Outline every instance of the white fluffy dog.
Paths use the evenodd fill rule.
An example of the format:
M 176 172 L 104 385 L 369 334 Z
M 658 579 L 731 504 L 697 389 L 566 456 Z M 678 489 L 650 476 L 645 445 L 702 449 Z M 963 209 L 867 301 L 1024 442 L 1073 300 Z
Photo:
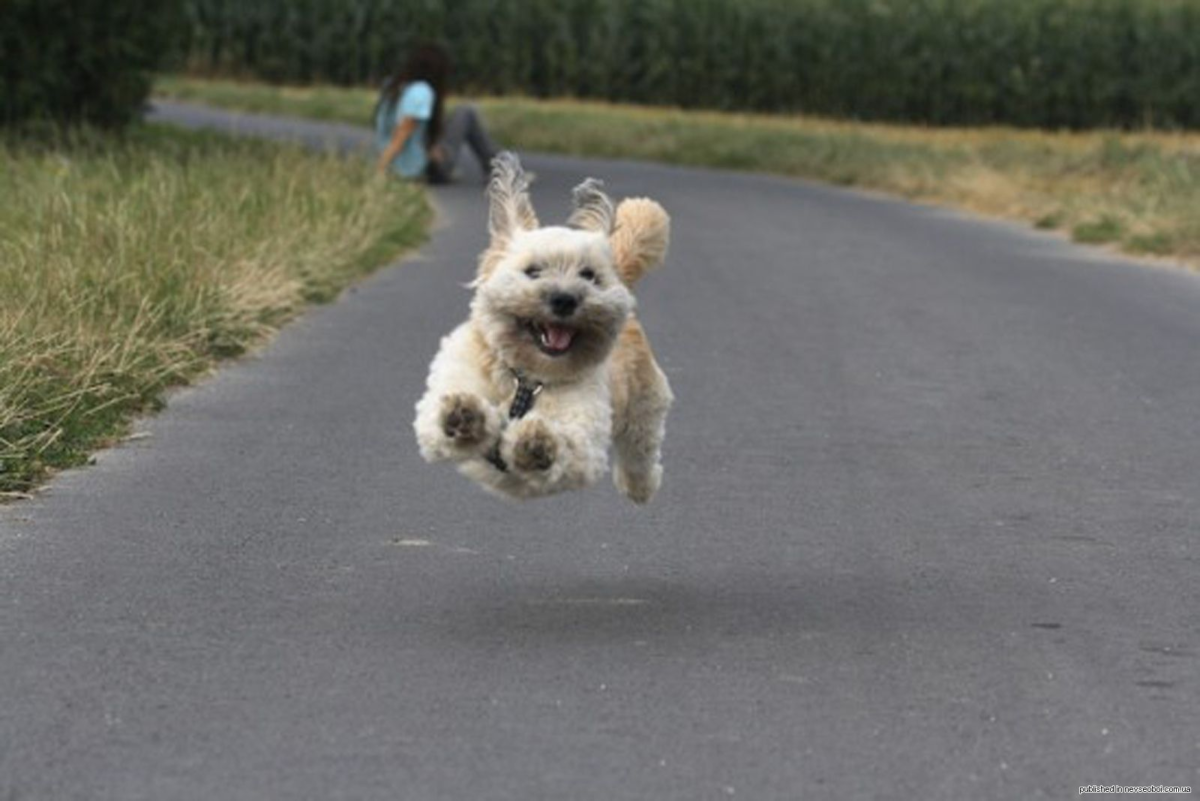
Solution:
M 428 461 L 453 460 L 462 472 L 493 492 L 521 499 L 589 486 L 606 472 L 610 441 L 615 445 L 614 483 L 619 490 L 636 503 L 646 503 L 661 485 L 660 447 L 672 394 L 642 329 L 632 314 L 636 302 L 630 290 L 639 277 L 663 261 L 669 236 L 669 217 L 659 204 L 646 199 L 627 199 L 616 208 L 591 178 L 574 189 L 574 210 L 566 226 L 540 227 L 528 195 L 528 181 L 515 154 L 504 153 L 496 158 L 488 191 L 490 244 L 481 256 L 468 320 L 443 339 L 430 368 L 426 393 L 416 405 L 415 432 L 422 456 Z

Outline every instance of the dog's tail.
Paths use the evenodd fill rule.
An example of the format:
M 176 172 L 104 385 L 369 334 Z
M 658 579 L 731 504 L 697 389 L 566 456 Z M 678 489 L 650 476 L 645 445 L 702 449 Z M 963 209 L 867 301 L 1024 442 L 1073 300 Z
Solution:
M 670 217 L 661 205 L 647 198 L 630 198 L 622 201 L 616 209 L 614 230 L 610 238 L 617 270 L 626 285 L 632 286 L 645 274 L 661 264 L 668 248 L 670 231 Z

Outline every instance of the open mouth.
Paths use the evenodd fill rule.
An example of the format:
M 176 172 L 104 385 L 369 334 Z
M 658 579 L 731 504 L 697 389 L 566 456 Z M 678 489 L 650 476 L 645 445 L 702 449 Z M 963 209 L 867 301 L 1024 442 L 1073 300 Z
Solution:
M 576 337 L 576 332 L 568 327 L 553 323 L 546 323 L 528 322 L 527 326 L 542 352 L 550 356 L 561 356 L 569 351 Z

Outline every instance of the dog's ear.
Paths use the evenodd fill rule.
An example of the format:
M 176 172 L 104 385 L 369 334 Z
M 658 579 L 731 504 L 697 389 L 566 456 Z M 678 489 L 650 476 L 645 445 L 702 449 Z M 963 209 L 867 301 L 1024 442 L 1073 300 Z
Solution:
M 491 176 L 488 188 L 489 204 L 489 230 L 493 246 L 501 245 L 521 230 L 531 230 L 538 227 L 538 221 L 528 194 L 529 181 L 515 153 L 504 151 L 493 158 Z
M 572 191 L 574 210 L 567 222 L 570 227 L 598 232 L 607 236 L 612 233 L 614 222 L 614 207 L 612 201 L 602 190 L 603 182 L 594 178 L 588 178 Z
M 614 229 L 609 238 L 617 271 L 626 285 L 631 286 L 643 275 L 661 264 L 668 248 L 670 235 L 670 217 L 661 205 L 647 198 L 624 199 L 616 209 Z

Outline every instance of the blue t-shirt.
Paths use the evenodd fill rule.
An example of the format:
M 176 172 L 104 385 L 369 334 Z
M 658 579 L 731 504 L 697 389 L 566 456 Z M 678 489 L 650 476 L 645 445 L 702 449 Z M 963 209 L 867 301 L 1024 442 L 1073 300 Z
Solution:
M 415 81 L 405 86 L 396 102 L 381 104 L 376 119 L 376 143 L 379 153 L 387 148 L 396 127 L 407 116 L 417 121 L 417 125 L 391 166 L 394 172 L 406 178 L 423 176 L 428 159 L 425 146 L 426 131 L 434 109 L 436 95 L 432 87 L 425 81 Z

